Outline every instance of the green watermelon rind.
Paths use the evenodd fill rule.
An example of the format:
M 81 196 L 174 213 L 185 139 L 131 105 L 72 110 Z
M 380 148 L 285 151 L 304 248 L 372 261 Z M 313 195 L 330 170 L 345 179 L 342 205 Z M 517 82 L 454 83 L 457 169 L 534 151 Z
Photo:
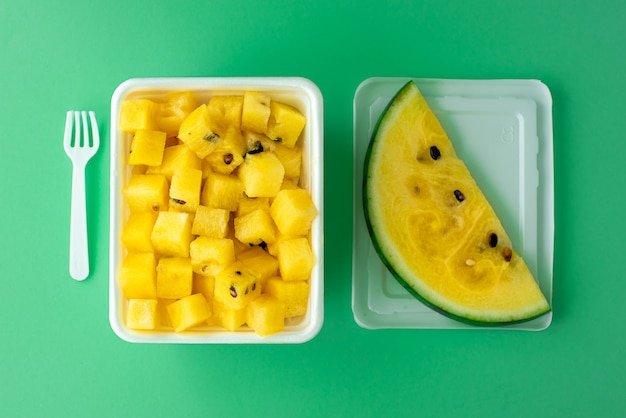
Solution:
M 552 309 L 548 306 L 547 310 L 540 310 L 522 318 L 510 320 L 499 317 L 493 317 L 494 320 L 480 319 L 476 318 L 470 313 L 464 316 L 450 312 L 432 301 L 415 289 L 397 270 L 391 262 L 386 254 L 380 239 L 375 231 L 369 211 L 369 207 L 370 198 L 367 185 L 369 177 L 370 160 L 372 152 L 379 129 L 386 117 L 408 92 L 414 83 L 411 79 L 403 85 L 391 99 L 381 114 L 373 130 L 366 152 L 364 162 L 364 171 L 362 188 L 363 192 L 363 205 L 365 221 L 373 246 L 381 261 L 399 284 L 421 303 L 439 313 L 454 320 L 471 325 L 490 327 L 519 324 L 533 320 L 547 313 Z

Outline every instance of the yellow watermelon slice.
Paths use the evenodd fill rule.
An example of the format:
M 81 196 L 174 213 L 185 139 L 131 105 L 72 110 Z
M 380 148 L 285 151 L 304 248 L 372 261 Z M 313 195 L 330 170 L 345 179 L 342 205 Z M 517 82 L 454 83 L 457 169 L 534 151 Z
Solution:
M 522 257 L 517 253 L 497 216 L 465 165 L 458 157 L 451 142 L 416 85 L 411 80 L 395 96 L 382 114 L 369 145 L 365 159 L 364 200 L 365 219 L 375 248 L 384 263 L 400 283 L 425 304 L 455 319 L 477 324 L 499 324 L 526 321 L 550 311 L 550 307 Z

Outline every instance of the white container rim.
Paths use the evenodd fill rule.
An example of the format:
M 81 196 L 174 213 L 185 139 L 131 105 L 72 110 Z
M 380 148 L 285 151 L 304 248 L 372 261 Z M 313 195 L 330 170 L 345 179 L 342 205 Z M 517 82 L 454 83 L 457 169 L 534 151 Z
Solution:
M 314 338 L 321 330 L 324 319 L 324 260 L 323 137 L 323 99 L 320 89 L 311 80 L 301 77 L 179 77 L 159 78 L 131 78 L 121 83 L 114 91 L 111 102 L 110 191 L 109 322 L 114 332 L 123 340 L 136 343 L 213 344 L 293 344 L 306 342 Z M 307 117 L 304 139 L 308 154 L 306 165 L 308 171 L 307 187 L 320 213 L 312 225 L 311 242 L 317 260 L 311 278 L 309 309 L 302 323 L 294 327 L 286 326 L 285 331 L 262 338 L 251 331 L 230 332 L 225 330 L 193 331 L 181 333 L 152 331 L 146 332 L 130 330 L 123 325 L 120 303 L 121 295 L 117 280 L 117 274 L 121 260 L 121 250 L 119 240 L 121 228 L 120 199 L 124 166 L 119 158 L 121 150 L 119 124 L 119 109 L 122 101 L 132 94 L 163 94 L 173 91 L 198 91 L 215 95 L 242 92 L 246 90 L 259 90 L 284 99 L 298 93 Z

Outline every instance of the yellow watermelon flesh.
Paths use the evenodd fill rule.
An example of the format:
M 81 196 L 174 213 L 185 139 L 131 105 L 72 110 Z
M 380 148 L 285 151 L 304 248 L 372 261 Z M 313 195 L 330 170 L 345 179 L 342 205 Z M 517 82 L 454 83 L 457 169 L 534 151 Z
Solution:
M 381 117 L 369 145 L 365 161 L 364 202 L 366 222 L 375 247 L 384 263 L 403 286 L 426 304 L 451 317 L 471 323 L 494 324 L 518 322 L 532 319 L 549 311 L 550 307 L 523 259 L 514 249 L 506 231 L 465 165 L 456 155 L 453 145 L 415 84 L 409 81 L 396 95 Z

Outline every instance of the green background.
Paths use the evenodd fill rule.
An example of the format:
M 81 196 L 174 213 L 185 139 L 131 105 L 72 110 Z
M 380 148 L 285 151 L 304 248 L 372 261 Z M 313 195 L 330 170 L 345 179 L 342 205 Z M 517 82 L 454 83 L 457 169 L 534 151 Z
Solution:
M 369 1 L 305 0 L 290 2 L 225 0 L 213 1 L 4 1 L 0 2 L 0 170 L 2 250 L 0 260 L 0 416 L 347 416 L 614 417 L 626 415 L 626 338 L 624 244 L 626 234 L 623 156 L 626 152 L 624 106 L 625 81 L 626 3 L 622 1 Z M 308 77 L 321 88 L 325 107 L 325 323 L 319 335 L 307 344 L 286 346 L 142 345 L 125 343 L 115 335 L 108 324 L 109 110 L 112 91 L 127 78 L 158 76 L 294 76 Z M 352 100 L 358 83 L 371 76 L 462 78 L 538 78 L 548 85 L 553 95 L 556 222 L 553 321 L 548 330 L 537 332 L 422 330 L 363 330 L 354 323 L 351 308 L 352 169 Z M 66 110 L 91 108 L 99 118 L 104 147 L 89 164 L 87 176 L 92 275 L 84 282 L 73 282 L 68 273 L 69 217 L 71 165 L 61 146 Z

